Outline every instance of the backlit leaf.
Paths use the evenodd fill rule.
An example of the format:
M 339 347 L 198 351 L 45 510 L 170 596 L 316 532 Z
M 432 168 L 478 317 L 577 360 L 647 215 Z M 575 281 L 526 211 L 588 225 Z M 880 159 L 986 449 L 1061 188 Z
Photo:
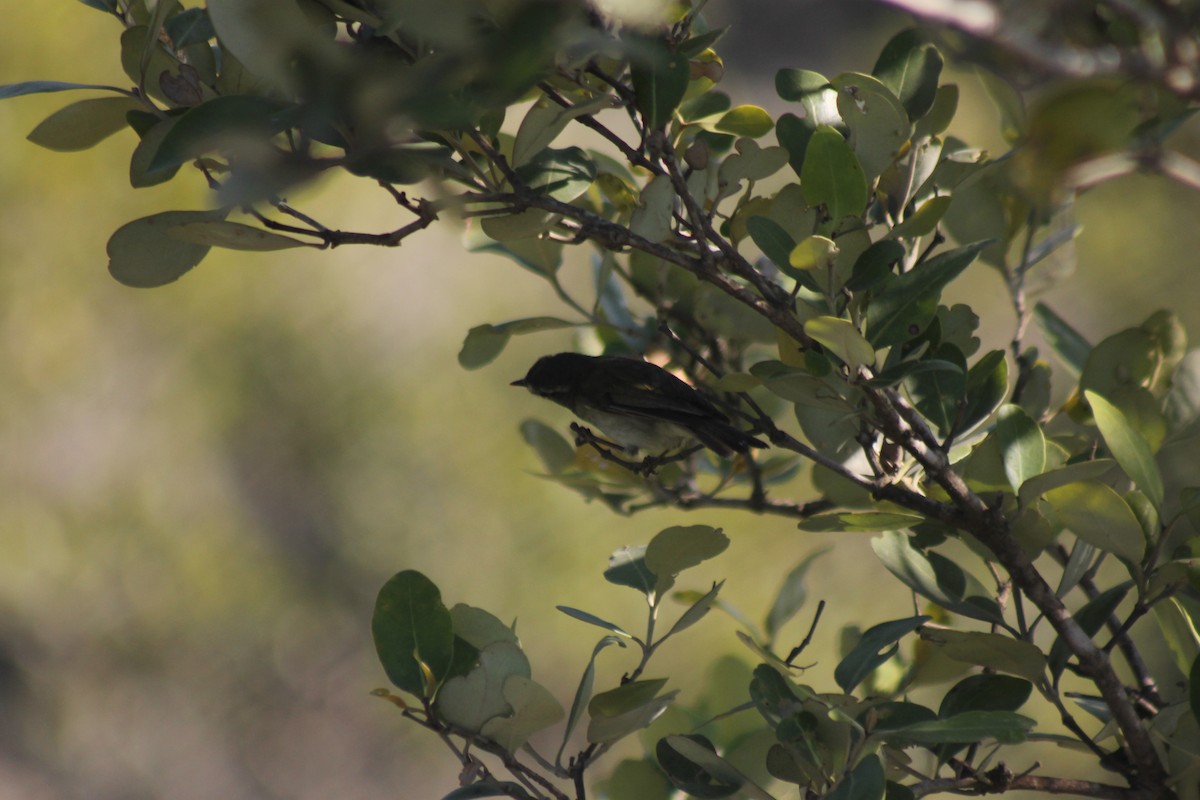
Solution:
M 1072 483 L 1046 492 L 1044 496 L 1059 523 L 1070 530 L 1078 537 L 1102 550 L 1113 554 L 1133 564 L 1140 563 L 1146 544 L 1145 538 L 1141 525 L 1125 500 L 1110 487 L 1093 479 Z
M 201 261 L 211 246 L 187 242 L 170 235 L 170 229 L 178 225 L 222 219 L 225 213 L 221 211 L 168 211 L 135 220 L 121 227 L 110 238 L 106 247 L 109 258 L 108 269 L 114 278 L 125 285 L 138 288 L 157 287 L 175 281 Z
M 131 97 L 121 96 L 81 100 L 66 106 L 43 120 L 27 137 L 33 143 L 51 150 L 64 152 L 86 150 L 126 127 L 128 112 L 144 109 L 140 102 Z
M 922 615 L 878 624 L 864 631 L 856 645 L 837 666 L 834 673 L 835 680 L 844 692 L 848 694 L 876 668 L 892 657 L 896 650 L 895 643 L 904 636 L 914 631 L 932 617 Z
M 1006 477 L 1015 492 L 1026 480 L 1041 473 L 1045 467 L 1046 447 L 1045 440 L 1040 427 L 1021 407 L 1009 404 L 1001 407 L 998 414 L 996 426 L 996 436 L 1002 455 Z
M 1091 391 L 1083 392 L 1106 445 L 1118 463 L 1138 488 L 1150 499 L 1156 510 L 1161 511 L 1164 498 L 1163 480 L 1152 451 L 1146 439 L 1132 427 L 1123 412 L 1100 395 Z
M 806 202 L 811 206 L 825 205 L 832 220 L 839 220 L 843 217 L 860 215 L 866 207 L 868 199 L 867 178 L 853 150 L 840 133 L 831 127 L 823 126 L 816 130 L 808 142 L 801 175 L 801 183 Z

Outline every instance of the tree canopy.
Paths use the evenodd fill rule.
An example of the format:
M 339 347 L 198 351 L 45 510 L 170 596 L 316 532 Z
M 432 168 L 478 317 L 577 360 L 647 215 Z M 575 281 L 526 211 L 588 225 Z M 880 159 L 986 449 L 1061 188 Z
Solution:
M 0 97 L 86 91 L 35 127 L 29 140 L 54 151 L 86 150 L 124 128 L 138 134 L 128 165 L 133 189 L 199 176 L 211 190 L 211 208 L 162 210 L 122 225 L 108 240 L 109 273 L 122 285 L 148 289 L 187 279 L 214 247 L 251 252 L 350 245 L 407 246 L 431 226 L 464 224 L 470 250 L 501 255 L 546 284 L 560 308 L 472 326 L 457 357 L 468 371 L 492 364 L 514 338 L 571 329 L 582 351 L 650 360 L 695 387 L 706 408 L 766 446 L 633 452 L 576 423 L 572 437 L 537 419 L 519 424 L 546 481 L 623 520 L 650 509 L 758 514 L 811 533 L 872 534 L 872 553 L 914 602 L 847 625 L 831 678 L 810 676 L 804 655 L 825 607 L 808 607 L 806 583 L 822 552 L 770 553 L 795 565 L 759 623 L 721 598 L 725 581 L 685 590 L 680 575 L 721 555 L 736 534 L 695 519 L 612 553 L 603 579 L 645 599 L 640 623 L 560 604 L 558 610 L 601 631 L 572 698 L 557 698 L 539 681 L 513 626 L 487 610 L 444 598 L 421 564 L 400 565 L 379 592 L 370 629 L 390 689 L 377 691 L 462 762 L 461 786 L 445 797 L 792 797 L 870 800 L 1024 790 L 1107 798 L 1199 798 L 1200 576 L 1194 565 L 1200 525 L 1200 478 L 1190 453 L 1200 416 L 1200 361 L 1175 313 L 1162 311 L 1094 342 L 1040 293 L 1060 279 L 1079 231 L 1073 209 L 1079 194 L 1133 172 L 1200 189 L 1200 164 L 1188 155 L 1188 125 L 1200 92 L 1200 19 L 1188 4 L 981 2 L 946 4 L 896 0 L 918 23 L 893 34 L 872 64 L 833 76 L 789 65 L 774 74 L 780 114 L 723 92 L 722 29 L 706 25 L 703 2 L 681 3 L 636 21 L 606 7 L 544 0 L 455 0 L 451 3 L 215 0 L 198 7 L 165 0 L 83 0 L 114 19 L 127 86 L 31 81 L 0 86 Z M 752 664 L 736 677 L 737 702 L 704 710 L 652 671 L 660 646 L 686 647 L 686 632 L 716 609 L 732 615 Z M 285 198 L 335 171 L 372 184 L 404 220 L 383 233 L 317 217 Z M 1004 153 L 979 148 L 952 133 L 961 97 L 951 66 L 977 73 L 998 107 Z M 1001 275 L 1014 322 L 998 346 L 985 345 L 983 307 L 944 299 L 973 270 Z M 1059 774 L 1012 745 L 1075 749 L 1091 759 L 1087 777 Z M 615 686 L 597 685 L 596 663 L 623 648 L 630 662 Z M 617 742 L 650 730 L 647 753 L 603 766 Z M 809 635 L 793 643 L 780 630 L 799 614 L 810 618 Z M 585 275 L 563 257 L 572 245 L 589 251 Z M 732 732 L 712 722 L 747 718 Z

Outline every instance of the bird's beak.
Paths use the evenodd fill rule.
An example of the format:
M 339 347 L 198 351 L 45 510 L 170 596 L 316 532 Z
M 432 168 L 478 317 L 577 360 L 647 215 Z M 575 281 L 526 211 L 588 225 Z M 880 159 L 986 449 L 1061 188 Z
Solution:
M 509 384 L 511 386 L 523 387 L 527 387 L 527 383 L 526 383 L 525 379 L 519 379 L 521 380 L 514 381 Z

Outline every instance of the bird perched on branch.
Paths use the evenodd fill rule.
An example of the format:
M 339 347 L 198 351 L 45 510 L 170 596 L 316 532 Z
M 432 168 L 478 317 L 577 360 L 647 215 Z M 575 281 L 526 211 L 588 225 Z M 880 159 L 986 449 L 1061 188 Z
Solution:
M 723 456 L 736 452 L 745 453 L 750 447 L 765 448 L 766 444 L 733 426 L 728 417 L 695 389 L 665 370 L 649 362 L 616 356 L 590 356 L 567 352 L 539 358 L 524 378 L 512 383 L 568 408 L 580 419 L 595 425 L 621 449 L 631 454 L 642 451 L 651 456 L 657 456 L 691 446 L 697 442 Z

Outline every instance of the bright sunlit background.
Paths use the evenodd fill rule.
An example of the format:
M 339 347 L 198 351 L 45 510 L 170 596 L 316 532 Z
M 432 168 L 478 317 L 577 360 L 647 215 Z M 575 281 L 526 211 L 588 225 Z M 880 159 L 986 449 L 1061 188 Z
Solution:
M 359 248 L 260 255 L 214 251 L 194 272 L 166 288 L 134 291 L 106 274 L 105 240 L 122 223 L 159 210 L 203 208 L 208 203 L 200 176 L 185 173 L 164 187 L 133 191 L 126 177 L 134 135 L 126 130 L 87 153 L 55 154 L 23 139 L 44 116 L 83 95 L 55 94 L 0 102 L 0 753 L 0 800 L 55 798 L 437 798 L 455 785 L 458 764 L 448 753 L 369 691 L 387 684 L 371 645 L 369 619 L 377 588 L 398 569 L 420 569 L 438 583 L 448 604 L 465 601 L 517 622 L 537 678 L 567 703 L 599 633 L 553 610 L 558 603 L 589 609 L 633 629 L 645 613 L 637 595 L 600 579 L 609 553 L 674 523 L 722 525 L 733 541 L 730 551 L 686 578 L 684 589 L 731 577 L 723 596 L 758 620 L 789 568 L 818 546 L 839 542 L 813 571 L 810 597 L 831 603 L 812 650 L 812 684 L 830 686 L 841 625 L 894 619 L 911 601 L 872 559 L 866 538 L 801 535 L 789 521 L 715 513 L 618 517 L 536 477 L 539 464 L 517 434 L 518 422 L 532 415 L 565 429 L 566 413 L 507 386 L 540 354 L 573 346 L 568 335 L 524 336 L 487 369 L 465 373 L 455 361 L 463 336 L 472 325 L 560 311 L 545 283 L 505 260 L 466 253 L 452 225 L 435 228 L 394 250 Z M 1199 331 L 1193 260 L 1200 247 L 1197 195 L 1146 177 L 1102 187 L 1080 205 L 1079 274 L 1050 294 L 1060 313 L 1095 341 L 1170 304 Z M 714 2 L 711 15 L 736 27 L 723 49 L 730 91 L 780 112 L 771 87 L 775 67 L 865 71 L 904 17 L 867 3 Z M 0 37 L 0 83 L 39 79 L 126 84 L 117 59 L 117 23 L 81 3 L 9 3 Z M 361 181 L 329 180 L 288 199 L 329 226 L 382 231 L 408 221 L 382 192 Z M 714 613 L 658 666 L 691 703 L 711 653 L 727 652 L 752 665 L 729 618 Z M 993 142 L 994 113 L 967 79 L 960 135 Z M 984 267 L 952 300 L 1002 301 L 1001 280 Z M 612 649 L 601 656 L 600 686 L 609 686 L 635 662 Z M 1006 343 L 1012 316 L 1002 309 L 986 334 L 992 347 Z M 812 616 L 806 609 L 787 631 L 798 642 Z

